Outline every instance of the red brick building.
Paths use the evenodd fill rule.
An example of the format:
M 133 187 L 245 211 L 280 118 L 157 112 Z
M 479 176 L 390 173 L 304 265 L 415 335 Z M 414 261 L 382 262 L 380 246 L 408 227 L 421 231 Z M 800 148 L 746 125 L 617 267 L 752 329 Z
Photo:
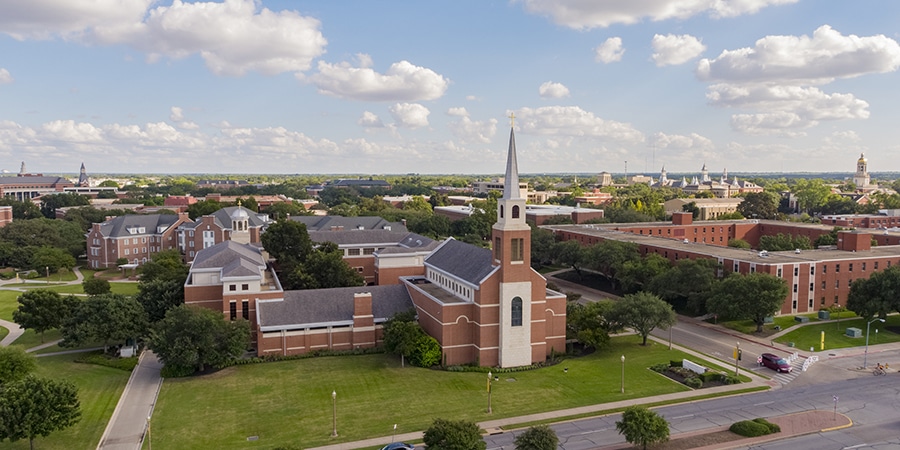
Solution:
M 12 222 L 13 218 L 12 206 L 0 206 L 0 228 Z
M 673 262 L 687 258 L 705 258 L 716 259 L 720 265 L 719 275 L 724 276 L 731 272 L 748 273 L 759 272 L 771 274 L 785 280 L 790 289 L 779 314 L 794 314 L 812 312 L 836 304 L 845 305 L 853 280 L 867 278 L 873 273 L 900 263 L 900 232 L 871 232 L 866 230 L 842 231 L 838 233 L 838 246 L 826 249 L 774 252 L 756 251 L 727 247 L 728 239 L 742 239 L 757 247 L 761 236 L 782 234 L 808 237 L 813 242 L 818 236 L 830 233 L 833 226 L 770 221 L 720 221 L 692 222 L 690 213 L 674 214 L 672 223 L 615 224 L 582 226 L 570 225 L 546 226 L 563 240 L 576 240 L 584 245 L 591 245 L 607 239 L 636 243 L 642 255 L 655 253 Z M 874 240 L 878 246 L 871 246 Z
M 190 221 L 186 213 L 175 215 L 128 215 L 112 218 L 102 223 L 94 223 L 91 230 L 87 233 L 87 252 L 88 266 L 95 269 L 115 267 L 117 259 L 124 258 L 131 264 L 142 264 L 152 259 L 154 254 L 166 250 L 179 248 L 176 231 L 179 226 Z
M 225 241 L 235 241 L 241 243 L 248 243 L 259 244 L 262 231 L 270 223 L 268 215 L 256 213 L 239 205 L 220 209 L 210 215 L 200 217 L 196 222 L 186 222 L 177 228 L 179 247 L 183 253 L 186 264 L 193 261 L 198 251 Z

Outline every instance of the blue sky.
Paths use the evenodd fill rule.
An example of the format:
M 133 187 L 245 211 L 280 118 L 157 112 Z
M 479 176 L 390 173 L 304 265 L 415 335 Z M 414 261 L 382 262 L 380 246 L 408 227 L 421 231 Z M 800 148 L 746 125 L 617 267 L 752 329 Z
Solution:
M 90 172 L 149 173 L 498 173 L 503 170 L 510 115 L 514 112 L 521 173 L 626 171 L 630 173 L 697 172 L 704 163 L 713 172 L 853 171 L 859 154 L 865 152 L 871 171 L 899 171 L 897 128 L 900 99 L 900 1 L 887 0 L 466 0 L 438 2 L 307 1 L 35 0 L 0 3 L 0 169 L 16 173 L 22 160 L 32 172 L 75 172 L 83 161 Z

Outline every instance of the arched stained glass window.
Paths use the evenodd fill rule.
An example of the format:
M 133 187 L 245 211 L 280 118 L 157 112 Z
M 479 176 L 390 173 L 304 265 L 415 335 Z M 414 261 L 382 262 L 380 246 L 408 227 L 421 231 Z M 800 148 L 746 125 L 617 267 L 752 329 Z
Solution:
M 523 301 L 520 297 L 516 297 L 512 299 L 511 306 L 511 326 L 522 326 L 523 305 Z

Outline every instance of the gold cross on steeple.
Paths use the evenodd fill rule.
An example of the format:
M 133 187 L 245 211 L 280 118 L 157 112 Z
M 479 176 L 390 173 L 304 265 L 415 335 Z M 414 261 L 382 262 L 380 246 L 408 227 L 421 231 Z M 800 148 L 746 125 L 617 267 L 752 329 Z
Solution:
M 512 114 L 508 117 L 511 119 L 511 128 L 514 128 L 514 126 L 515 117 L 514 113 L 510 113 Z

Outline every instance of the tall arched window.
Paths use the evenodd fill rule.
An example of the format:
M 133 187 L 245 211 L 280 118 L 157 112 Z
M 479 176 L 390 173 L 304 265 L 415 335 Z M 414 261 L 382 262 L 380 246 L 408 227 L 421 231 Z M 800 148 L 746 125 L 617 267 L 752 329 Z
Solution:
M 520 209 L 518 205 L 514 205 L 512 209 L 512 218 L 515 219 L 519 218 L 520 214 Z
M 511 302 L 511 326 L 522 326 L 523 300 L 519 297 L 514 297 Z
M 501 204 L 499 212 L 500 218 L 504 218 L 504 206 L 502 205 Z

